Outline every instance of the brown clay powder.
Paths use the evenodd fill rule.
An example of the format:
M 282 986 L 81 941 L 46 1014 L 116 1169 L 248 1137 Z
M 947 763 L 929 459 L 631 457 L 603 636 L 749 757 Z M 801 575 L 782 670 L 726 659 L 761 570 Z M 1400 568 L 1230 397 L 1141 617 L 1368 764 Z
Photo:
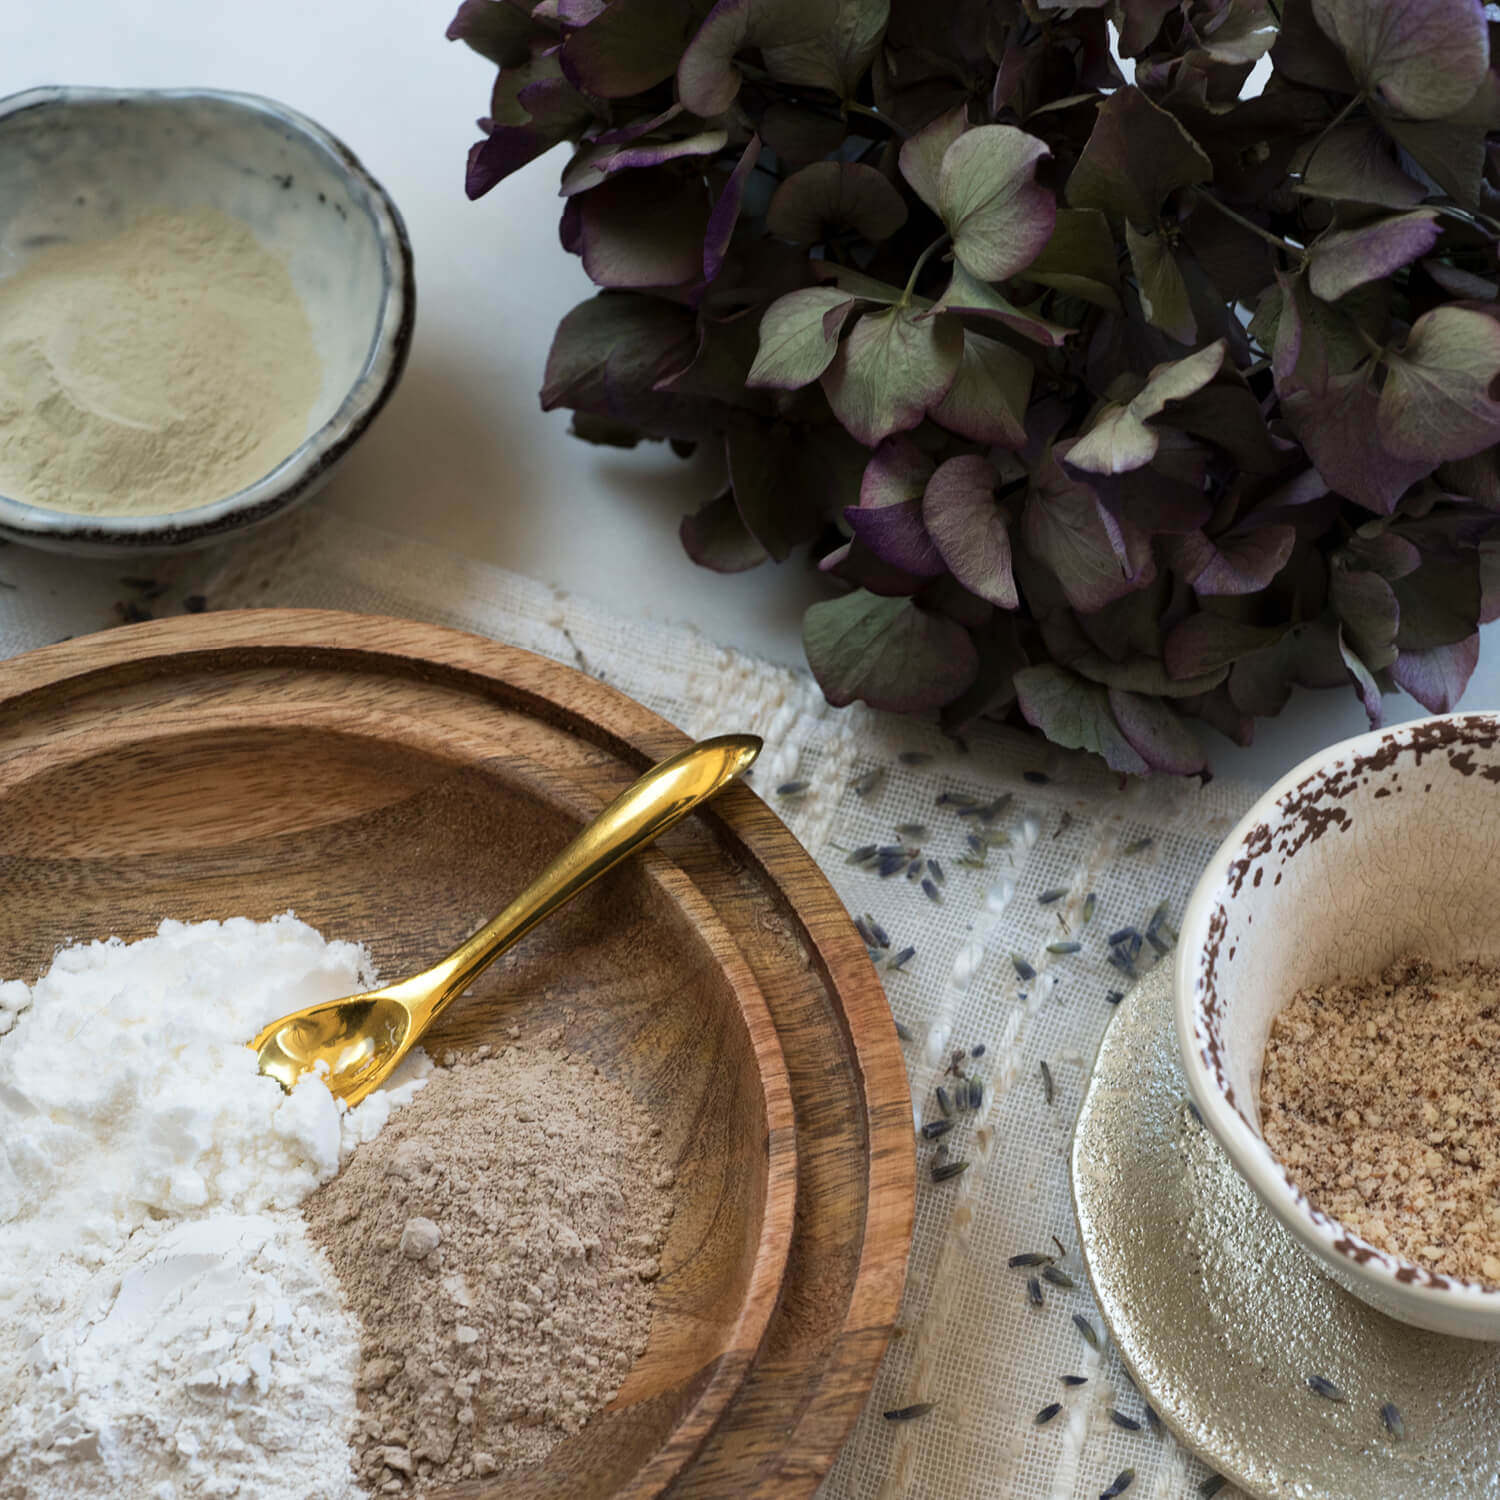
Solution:
M 1500 1285 L 1500 968 L 1471 962 L 1441 971 L 1425 960 L 1408 956 L 1375 978 L 1334 982 L 1298 993 L 1275 1021 L 1265 1054 L 1260 1099 L 1264 1137 L 1314 1204 L 1378 1247 L 1448 1275 Z
M 672 1209 L 673 1174 L 662 1160 L 654 1128 L 628 1094 L 581 1057 L 569 1057 L 556 1034 L 545 1042 L 453 1060 L 304 1207 L 313 1237 L 327 1252 L 363 1330 L 359 1389 L 360 1423 L 354 1438 L 356 1474 L 372 1493 L 423 1494 L 442 1485 L 537 1461 L 611 1399 L 647 1341 L 659 1255 Z

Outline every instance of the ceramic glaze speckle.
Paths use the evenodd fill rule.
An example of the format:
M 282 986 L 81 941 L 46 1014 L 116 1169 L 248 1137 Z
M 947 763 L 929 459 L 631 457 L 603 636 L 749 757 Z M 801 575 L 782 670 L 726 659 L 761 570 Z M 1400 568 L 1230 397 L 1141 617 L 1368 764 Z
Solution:
M 139 91 L 46 88 L 0 99 L 0 277 L 14 273 L 44 246 L 105 238 L 142 213 L 213 207 L 242 221 L 286 265 L 309 318 L 324 377 L 303 444 L 269 474 L 232 496 L 165 516 L 78 516 L 0 496 L 0 533 L 55 550 L 119 555 L 209 541 L 225 531 L 266 519 L 315 490 L 375 416 L 398 381 L 410 342 L 414 305 L 411 255 L 401 218 L 380 186 L 340 142 L 305 117 L 265 99 L 207 90 Z
M 1404 953 L 1419 953 L 1441 964 L 1467 959 L 1500 960 L 1500 866 L 1494 862 L 1500 840 L 1500 718 L 1470 713 L 1425 720 L 1337 744 L 1293 771 L 1258 801 L 1213 859 L 1188 906 L 1176 961 L 1178 1027 L 1186 1077 L 1205 1119 L 1244 1176 L 1297 1239 L 1339 1282 L 1389 1315 L 1436 1331 L 1500 1341 L 1500 1291 L 1442 1276 L 1369 1244 L 1311 1204 L 1261 1138 L 1258 1106 L 1262 1057 L 1275 1015 L 1296 991 L 1345 976 L 1373 974 Z

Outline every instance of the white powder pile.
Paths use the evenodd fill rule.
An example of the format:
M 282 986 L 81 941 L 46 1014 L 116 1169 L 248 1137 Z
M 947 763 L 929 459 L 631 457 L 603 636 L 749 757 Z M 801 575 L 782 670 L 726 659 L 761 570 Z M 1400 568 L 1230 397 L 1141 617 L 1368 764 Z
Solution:
M 361 1494 L 348 1465 L 360 1337 L 328 1262 L 308 1238 L 297 1205 L 421 1086 L 432 1065 L 416 1052 L 389 1086 L 349 1113 L 314 1079 L 288 1094 L 258 1073 L 246 1040 L 277 1014 L 365 988 L 373 977 L 364 949 L 321 936 L 289 915 L 267 922 L 163 923 L 157 936 L 131 945 L 112 940 L 62 950 L 37 985 L 0 984 L 0 1413 L 0 1498 L 16 1500 L 254 1496 L 258 1500 L 345 1500 Z
M 96 241 L 48 246 L 0 283 L 0 494 L 66 512 L 107 515 L 162 514 L 223 498 L 266 475 L 302 442 L 322 378 L 308 317 L 285 266 L 238 220 L 204 207 L 189 213 L 153 212 Z

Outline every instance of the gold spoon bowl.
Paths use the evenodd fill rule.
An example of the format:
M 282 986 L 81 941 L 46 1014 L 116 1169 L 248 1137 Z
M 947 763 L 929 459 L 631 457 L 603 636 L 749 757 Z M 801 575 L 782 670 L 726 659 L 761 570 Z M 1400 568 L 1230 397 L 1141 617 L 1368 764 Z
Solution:
M 353 1107 L 381 1084 L 433 1023 L 487 967 L 537 925 L 627 856 L 648 844 L 743 773 L 761 752 L 762 740 L 750 735 L 725 735 L 700 742 L 650 769 L 586 826 L 504 910 L 431 968 L 386 987 L 307 1007 L 271 1022 L 249 1044 L 258 1056 L 260 1070 L 290 1090 L 305 1074 L 320 1074 L 335 1097 Z

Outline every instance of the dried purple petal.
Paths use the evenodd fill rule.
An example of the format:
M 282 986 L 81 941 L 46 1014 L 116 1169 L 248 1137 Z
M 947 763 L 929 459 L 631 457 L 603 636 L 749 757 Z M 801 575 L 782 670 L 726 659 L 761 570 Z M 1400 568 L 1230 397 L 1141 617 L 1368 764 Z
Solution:
M 928 1141 L 935 1140 L 946 1134 L 954 1128 L 955 1121 L 947 1117 L 941 1117 L 923 1123 L 920 1134 Z
M 1343 1390 L 1326 1377 L 1320 1374 L 1314 1374 L 1308 1376 L 1306 1381 L 1308 1388 L 1323 1398 L 1336 1403 L 1342 1403 L 1347 1402 L 1347 1397 Z
M 892 1422 L 903 1422 L 915 1420 L 926 1415 L 936 1408 L 936 1402 L 924 1402 L 886 1411 L 883 1414 L 885 1420 Z
M 921 888 L 929 900 L 934 903 L 940 903 L 941 897 L 938 886 L 931 877 L 922 879 Z
M 810 784 L 807 780 L 799 779 L 785 782 L 777 786 L 776 795 L 787 798 L 794 798 L 803 795 L 808 791 Z
M 1027 1278 L 1027 1291 L 1028 1299 L 1034 1307 L 1040 1308 L 1046 1305 L 1039 1277 L 1032 1276 Z
M 1127 1467 L 1118 1474 L 1107 1489 L 1101 1492 L 1100 1500 L 1116 1500 L 1130 1488 L 1136 1477 L 1136 1471 L 1131 1467 Z
M 1036 977 L 1036 971 L 1033 966 L 1018 954 L 1012 954 L 1012 961 L 1017 977 L 1024 982 L 1028 982 Z
M 1062 1409 L 1061 1403 L 1053 1402 L 1042 1408 L 1033 1419 L 1034 1425 L 1041 1426 L 1046 1425 L 1054 1419 Z
M 877 859 L 880 853 L 879 846 L 872 844 L 857 847 L 847 856 L 846 863 L 853 865 L 867 864 Z
M 1039 894 L 1037 898 L 1039 904 L 1046 905 L 1054 903 L 1067 895 L 1066 888 L 1053 888 Z
M 904 969 L 905 965 L 916 953 L 915 947 L 908 946 L 902 949 L 895 955 L 887 960 L 885 967 L 889 970 L 898 972 Z
M 1140 1431 L 1143 1424 L 1115 1408 L 1111 1408 L 1108 1414 L 1111 1421 L 1117 1426 L 1128 1431 Z
M 1403 1415 L 1398 1407 L 1394 1403 L 1388 1402 L 1381 1407 L 1381 1415 L 1383 1423 L 1388 1433 L 1398 1441 L 1405 1441 L 1406 1433 Z
M 1072 1387 L 1076 1387 L 1081 1386 L 1087 1383 L 1088 1378 L 1073 1374 L 1066 1374 L 1060 1377 L 1061 1381 L 1065 1386 Z

